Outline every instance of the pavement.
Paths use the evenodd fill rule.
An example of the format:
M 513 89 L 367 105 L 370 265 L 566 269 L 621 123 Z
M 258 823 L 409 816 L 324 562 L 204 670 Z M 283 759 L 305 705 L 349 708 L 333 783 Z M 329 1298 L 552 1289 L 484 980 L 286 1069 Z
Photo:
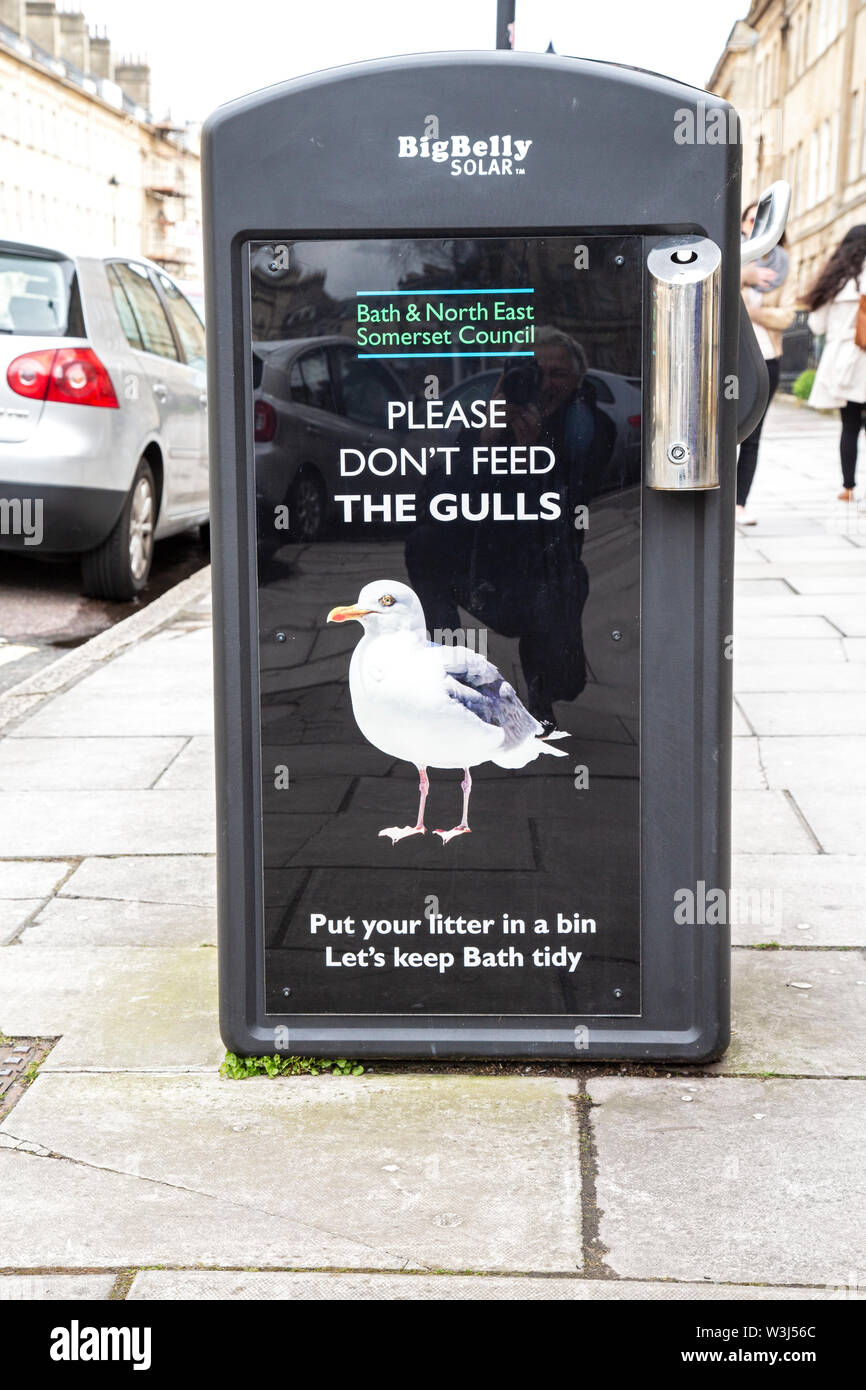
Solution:
M 0 1298 L 187 1299 L 833 1299 L 866 1297 L 866 1178 L 860 1157 L 866 1126 L 866 920 L 866 513 L 838 504 L 837 422 L 782 399 L 769 415 L 750 509 L 758 521 L 738 536 L 734 768 L 734 886 L 752 906 L 734 930 L 734 1041 L 722 1061 L 704 1067 L 517 1066 L 500 1074 L 470 1064 L 437 1070 L 373 1064 L 364 1075 L 221 1081 L 216 995 L 210 616 L 206 571 L 0 698 L 0 1026 L 10 1039 L 57 1039 L 0 1126 Z
M 158 543 L 149 582 L 144 598 L 126 604 L 82 596 L 79 562 L 35 559 L 28 550 L 0 551 L 0 692 L 18 684 L 57 660 L 64 650 L 77 647 L 154 601 L 207 563 L 206 551 L 196 527 Z

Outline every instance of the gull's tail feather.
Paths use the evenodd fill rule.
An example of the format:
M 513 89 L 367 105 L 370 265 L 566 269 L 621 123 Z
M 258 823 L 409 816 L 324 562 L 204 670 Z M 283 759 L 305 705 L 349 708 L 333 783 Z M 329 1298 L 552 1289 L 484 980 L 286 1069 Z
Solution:
M 567 756 L 565 751 L 549 746 L 544 735 L 530 736 L 519 744 L 507 749 L 501 749 L 490 755 L 490 760 L 500 766 L 508 768 L 517 768 L 525 766 L 530 762 L 535 760 L 541 753 L 561 757 Z M 557 737 L 568 737 L 568 733 L 560 733 Z
M 539 751 L 545 754 L 562 757 L 567 756 L 566 750 L 561 750 L 556 748 L 550 747 L 544 738 L 536 738 L 534 741 Z M 557 734 L 549 737 L 568 737 L 568 734 Z

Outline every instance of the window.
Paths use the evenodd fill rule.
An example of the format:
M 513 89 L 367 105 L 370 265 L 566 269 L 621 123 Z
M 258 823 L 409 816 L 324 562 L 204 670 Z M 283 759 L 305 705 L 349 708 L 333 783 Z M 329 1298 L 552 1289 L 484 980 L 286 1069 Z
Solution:
M 806 197 L 806 207 L 810 208 L 814 206 L 817 200 L 818 174 L 819 139 L 817 131 L 813 131 L 810 139 L 807 192 Z
M 318 349 L 308 353 L 300 358 L 293 364 L 290 374 L 290 389 L 293 400 L 300 404 L 335 413 L 335 406 L 327 359 L 324 350 Z
M 830 122 L 825 120 L 820 127 L 820 131 L 818 151 L 818 173 L 816 197 L 818 202 L 823 201 L 828 195 L 830 186 L 831 140 Z
M 40 258 L 0 252 L 0 331 L 11 334 L 47 336 L 79 336 L 83 329 L 74 267 L 71 261 Z
M 170 306 L 170 310 L 186 362 L 203 370 L 205 366 L 205 335 L 202 323 L 192 306 L 172 281 L 160 273 L 158 277 L 161 287 Z
M 860 113 L 859 106 L 860 93 L 855 91 L 851 95 L 847 173 L 847 181 L 851 182 L 858 176 L 859 152 L 859 117 Z
M 108 265 L 107 272 L 115 306 L 124 333 L 130 345 L 138 350 L 144 350 L 143 344 L 132 309 L 120 279 L 115 265 Z
M 336 352 L 337 374 L 343 411 L 348 418 L 365 425 L 383 429 L 388 428 L 388 402 L 392 400 L 404 400 L 403 393 L 391 373 L 378 362 L 357 358 L 353 352 L 341 349 Z
M 139 336 L 144 350 L 158 356 L 177 360 L 178 352 L 166 314 L 145 268 L 134 264 L 117 262 L 113 267 L 118 279 L 125 291 L 138 331 Z

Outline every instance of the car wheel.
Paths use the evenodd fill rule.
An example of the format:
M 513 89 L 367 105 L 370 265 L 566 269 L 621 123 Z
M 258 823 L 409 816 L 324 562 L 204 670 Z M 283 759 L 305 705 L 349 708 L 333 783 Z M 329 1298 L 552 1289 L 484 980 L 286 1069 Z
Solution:
M 326 492 L 321 478 L 315 469 L 309 468 L 301 471 L 296 478 L 289 492 L 289 520 L 291 538 L 299 542 L 311 542 L 319 538 L 324 529 L 326 518 Z
M 89 596 L 124 601 L 132 600 L 145 589 L 152 564 L 156 510 L 156 491 L 152 471 L 146 459 L 142 458 L 139 463 L 131 489 L 118 520 L 108 538 L 98 547 L 82 558 L 83 592 Z

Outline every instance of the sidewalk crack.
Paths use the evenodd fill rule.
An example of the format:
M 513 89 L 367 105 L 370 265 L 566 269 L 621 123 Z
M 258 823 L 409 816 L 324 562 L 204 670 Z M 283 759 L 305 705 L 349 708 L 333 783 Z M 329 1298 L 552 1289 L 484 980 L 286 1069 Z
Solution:
M 121 1168 L 92 1162 L 37 1145 L 38 1152 L 28 1148 L 15 1149 L 37 1159 L 67 1163 L 78 1168 L 136 1180 L 153 1186 L 188 1195 L 221 1205 L 228 1211 L 233 1210 L 246 1213 L 253 1212 L 257 1215 L 288 1224 L 296 1229 L 316 1234 L 337 1241 L 347 1241 L 352 1246 L 365 1251 L 374 1251 L 375 1247 L 367 1241 L 335 1231 L 253 1203 L 245 1204 L 229 1197 Z M 35 1142 L 13 1134 L 4 1128 L 3 1134 L 20 1145 L 28 1145 Z M 403 1268 L 412 1256 L 392 1252 L 395 1260 L 401 1261 Z

